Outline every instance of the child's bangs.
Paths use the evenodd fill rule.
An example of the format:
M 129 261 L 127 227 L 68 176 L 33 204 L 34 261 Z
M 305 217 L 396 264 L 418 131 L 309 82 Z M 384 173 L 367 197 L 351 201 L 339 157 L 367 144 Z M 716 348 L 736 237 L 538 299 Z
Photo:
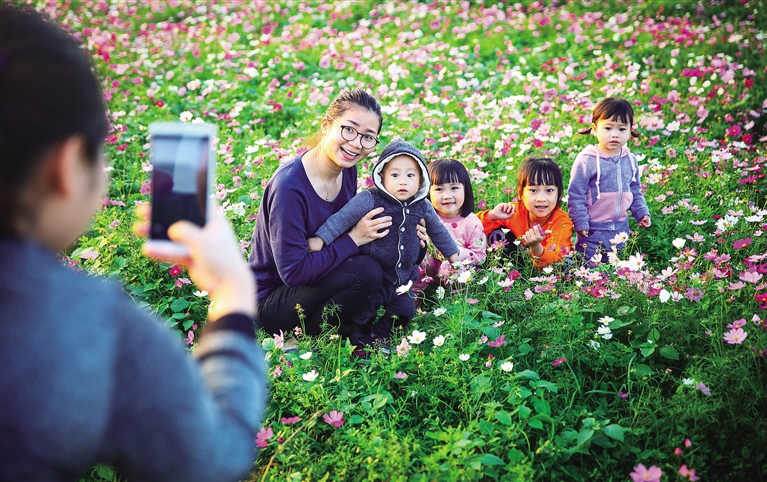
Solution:
M 431 181 L 433 185 L 448 184 L 456 183 L 465 184 L 466 170 L 464 166 L 456 161 L 454 162 L 436 162 L 430 166 Z
M 534 167 L 530 172 L 527 181 L 527 185 L 533 185 L 538 186 L 547 185 L 554 186 L 558 185 L 557 181 L 557 177 L 551 169 L 544 165 L 539 165 Z

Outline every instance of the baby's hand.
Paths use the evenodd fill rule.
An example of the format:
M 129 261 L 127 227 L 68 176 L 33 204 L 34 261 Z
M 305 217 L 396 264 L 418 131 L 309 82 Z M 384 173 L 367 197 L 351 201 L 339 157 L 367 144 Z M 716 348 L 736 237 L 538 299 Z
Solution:
M 458 263 L 460 262 L 460 250 L 458 253 L 451 255 L 448 259 L 449 262 L 454 266 Z
M 307 240 L 307 247 L 309 252 L 316 252 L 321 250 L 324 246 L 324 242 L 321 238 L 317 237 L 312 237 Z
M 582 231 L 577 231 L 577 234 L 582 237 L 587 237 L 588 233 L 588 230 L 580 230 Z
M 651 219 L 649 215 L 645 215 L 639 222 L 638 225 L 641 227 L 647 228 L 651 226 Z
M 514 205 L 510 203 L 499 203 L 489 214 L 489 218 L 493 221 L 506 220 L 510 218 L 515 214 L 516 210 Z

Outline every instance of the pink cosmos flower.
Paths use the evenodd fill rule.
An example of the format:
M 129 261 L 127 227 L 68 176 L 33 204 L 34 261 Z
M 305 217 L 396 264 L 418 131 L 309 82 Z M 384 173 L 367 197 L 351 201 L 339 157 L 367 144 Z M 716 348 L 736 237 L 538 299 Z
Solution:
M 686 298 L 690 301 L 695 302 L 699 302 L 703 295 L 703 292 L 695 288 L 688 288 L 686 291 Z
M 334 427 L 338 428 L 344 425 L 344 416 L 343 412 L 339 412 L 334 410 L 330 412 L 323 415 L 323 420 Z
M 686 438 L 684 442 L 685 447 L 688 448 L 692 445 L 691 440 L 688 438 Z
M 284 424 L 288 425 L 297 423 L 301 420 L 301 416 L 296 416 L 292 417 L 282 417 L 280 421 Z
M 733 328 L 728 332 L 724 334 L 724 340 L 729 344 L 740 344 L 744 341 L 748 334 L 741 328 Z
M 397 372 L 394 376 L 395 379 L 406 379 L 408 375 L 404 372 Z
M 740 279 L 746 282 L 755 284 L 759 282 L 763 277 L 763 275 L 755 271 L 748 271 L 740 274 Z
M 502 335 L 495 339 L 495 341 L 490 342 L 486 343 L 491 347 L 496 348 L 503 346 L 505 343 L 505 337 Z
M 711 395 L 711 391 L 710 390 L 703 382 L 699 382 L 696 387 L 698 389 L 706 396 L 710 396 Z
M 255 443 L 257 447 L 261 448 L 265 448 L 268 444 L 268 440 L 272 438 L 274 434 L 271 427 L 266 428 L 262 427 L 256 436 Z
M 648 469 L 642 464 L 640 464 L 634 468 L 634 471 L 629 474 L 633 481 L 634 482 L 659 482 L 662 475 L 662 470 L 658 467 L 653 465 Z
M 555 368 L 567 360 L 566 356 L 561 358 L 557 359 L 551 363 Z
M 738 240 L 734 241 L 734 249 L 741 249 L 746 247 L 750 245 L 752 241 L 751 237 Z
M 745 318 L 741 318 L 741 319 L 733 321 L 733 322 L 727 325 L 727 328 L 735 329 L 740 328 L 746 325 L 746 321 Z
M 176 265 L 173 265 L 168 271 L 169 274 L 174 278 L 181 274 L 183 270 L 180 266 Z
M 695 475 L 695 469 L 688 469 L 686 465 L 687 464 L 685 464 L 681 466 L 679 470 L 679 474 L 687 478 L 692 481 L 697 481 L 701 478 Z

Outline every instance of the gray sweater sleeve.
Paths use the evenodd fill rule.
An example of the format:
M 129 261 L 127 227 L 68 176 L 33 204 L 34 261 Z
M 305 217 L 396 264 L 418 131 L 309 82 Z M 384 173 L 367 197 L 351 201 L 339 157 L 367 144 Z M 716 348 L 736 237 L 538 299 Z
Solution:
M 374 208 L 372 194 L 368 191 L 363 191 L 354 196 L 343 208 L 331 216 L 317 231 L 316 236 L 321 238 L 326 245 L 328 245 L 340 236 L 348 231 L 370 211 Z
M 160 323 L 126 302 L 123 310 L 122 331 L 114 368 L 113 408 L 107 437 L 113 437 L 115 465 L 131 480 L 240 480 L 250 471 L 256 454 L 254 440 L 266 400 L 266 377 L 262 352 L 253 339 L 242 331 L 224 328 L 204 331 L 192 358 L 181 347 L 178 339 Z
M 426 223 L 427 232 L 431 240 L 443 256 L 447 258 L 459 252 L 458 247 L 447 229 L 437 215 L 432 205 L 427 200 L 424 216 Z

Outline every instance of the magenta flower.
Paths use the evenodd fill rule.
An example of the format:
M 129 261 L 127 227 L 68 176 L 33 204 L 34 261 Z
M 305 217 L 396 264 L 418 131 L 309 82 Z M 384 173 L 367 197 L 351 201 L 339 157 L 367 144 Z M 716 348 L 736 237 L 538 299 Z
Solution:
M 740 344 L 744 341 L 748 334 L 741 328 L 733 328 L 728 332 L 724 334 L 724 340 L 729 344 Z
M 266 428 L 262 427 L 256 436 L 255 443 L 257 447 L 261 448 L 265 448 L 268 444 L 268 440 L 272 438 L 274 434 L 271 427 Z
M 280 421 L 284 424 L 288 425 L 297 423 L 301 420 L 301 416 L 296 416 L 292 417 L 282 417 Z
M 491 347 L 496 348 L 503 346 L 505 343 L 505 337 L 502 335 L 495 339 L 495 341 L 490 342 L 486 343 Z
M 173 265 L 168 271 L 169 274 L 174 278 L 181 274 L 183 270 L 180 266 L 176 265 Z
M 750 245 L 752 241 L 751 237 L 738 240 L 734 241 L 734 249 L 741 249 L 746 247 Z
M 633 472 L 630 473 L 630 477 L 632 478 L 633 482 L 659 482 L 662 475 L 662 470 L 658 467 L 653 465 L 648 470 L 643 464 L 639 464 L 639 465 L 635 467 Z
M 618 395 L 620 398 L 624 399 L 628 398 L 629 394 L 630 393 L 626 392 L 620 391 Z
M 699 302 L 703 295 L 703 292 L 695 288 L 688 288 L 686 291 L 686 298 L 690 301 L 695 302 Z
M 557 359 L 551 363 L 555 368 L 567 360 L 566 356 L 561 358 Z
M 323 415 L 323 420 L 334 427 L 338 428 L 344 425 L 344 416 L 343 412 L 339 412 L 334 410 L 330 412 Z

